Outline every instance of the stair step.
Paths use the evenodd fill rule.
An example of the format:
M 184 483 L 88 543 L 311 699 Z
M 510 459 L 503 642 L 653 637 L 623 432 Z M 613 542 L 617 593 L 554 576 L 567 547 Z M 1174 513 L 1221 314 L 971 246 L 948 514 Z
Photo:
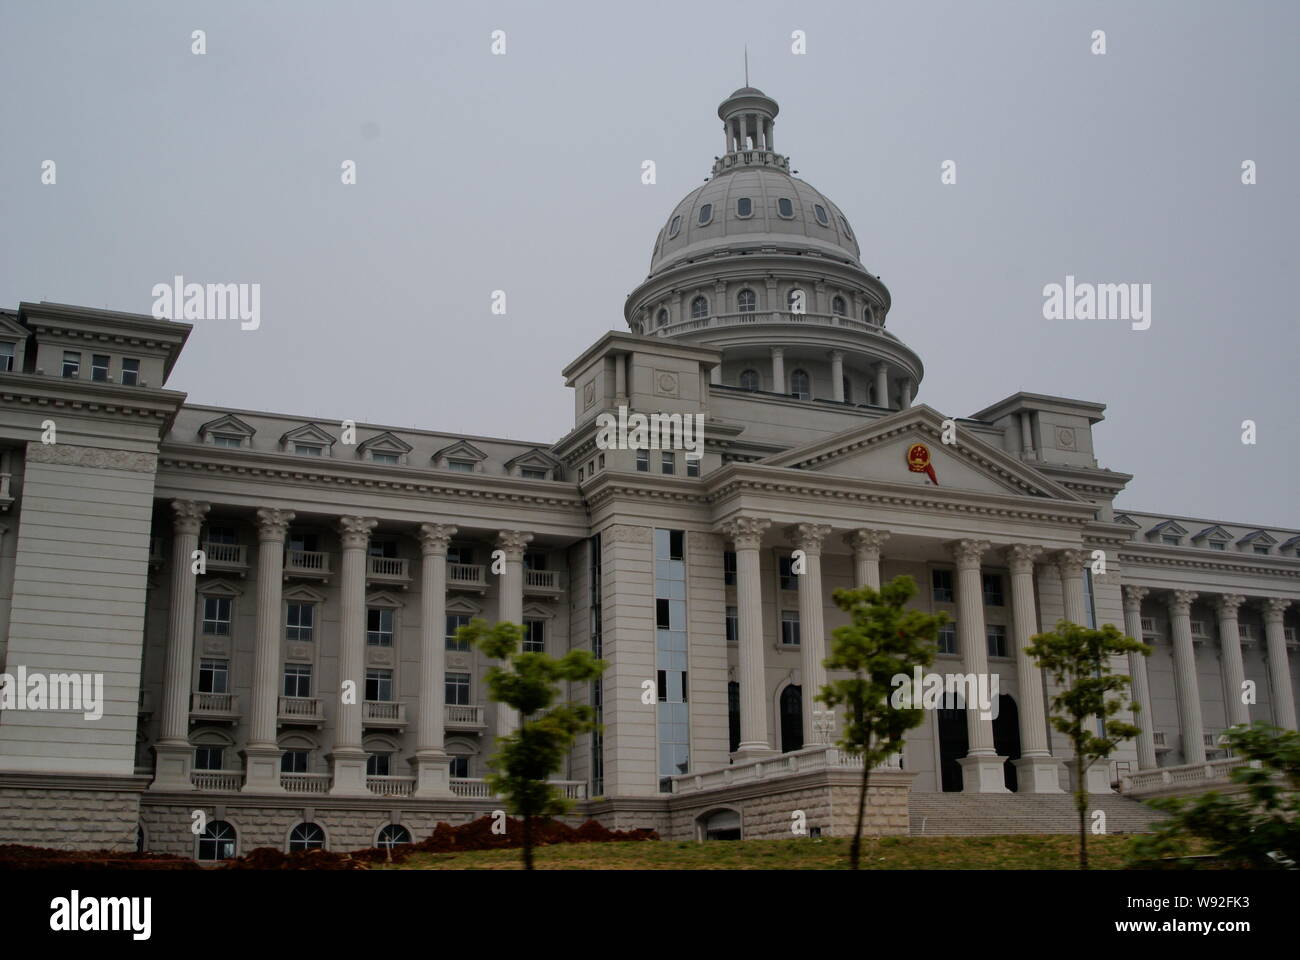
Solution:
M 971 795 L 959 793 L 911 793 L 909 797 L 910 833 L 915 836 L 1035 834 L 1073 834 L 1079 829 L 1073 796 L 1068 794 L 1054 795 Z M 1107 834 L 1148 832 L 1153 824 L 1169 816 L 1127 797 L 1111 794 L 1090 795 L 1089 809 L 1105 811 Z

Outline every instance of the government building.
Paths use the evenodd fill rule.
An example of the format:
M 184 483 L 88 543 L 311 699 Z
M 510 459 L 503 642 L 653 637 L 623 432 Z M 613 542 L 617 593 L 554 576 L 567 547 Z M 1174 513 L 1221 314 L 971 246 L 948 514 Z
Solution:
M 145 316 L 39 301 L 0 312 L 0 659 L 10 695 L 0 713 L 0 843 L 148 850 L 214 860 L 263 846 L 344 850 L 424 838 L 438 821 L 462 823 L 502 807 L 484 780 L 495 739 L 519 720 L 487 699 L 484 655 L 457 642 L 456 629 L 476 617 L 521 623 L 529 651 L 589 650 L 609 664 L 600 680 L 567 691 L 596 710 L 602 729 L 578 740 L 556 780 L 581 816 L 683 839 L 845 834 L 852 830 L 861 765 L 834 746 L 841 727 L 813 698 L 824 682 L 832 631 L 847 622 L 831 592 L 909 574 L 918 584 L 917 607 L 948 614 L 933 672 L 997 676 L 993 710 L 929 709 L 900 754 L 873 773 L 868 825 L 873 834 L 960 828 L 1002 803 L 1011 812 L 1068 809 L 1073 757 L 1046 717 L 1053 687 L 1023 651 L 1029 637 L 1061 620 L 1116 627 L 1153 645 L 1153 656 L 1127 661 L 1142 734 L 1085 775 L 1100 808 L 1141 821 L 1134 798 L 1224 783 L 1234 762 L 1218 742 L 1225 727 L 1258 720 L 1295 730 L 1300 531 L 1114 507 L 1132 476 L 1097 464 L 1104 404 L 1037 393 L 983 398 L 962 418 L 921 403 L 922 359 L 889 330 L 890 291 L 864 266 L 850 216 L 793 172 L 773 141 L 777 102 L 745 86 L 718 107 L 725 143 L 708 179 L 667 213 L 645 277 L 623 307 L 627 330 L 605 334 L 562 371 L 573 394 L 573 428 L 549 444 L 502 439 L 189 404 L 168 380 L 192 326 Z M 601 442 L 600 420 L 621 412 L 704 424 L 701 452 Z M 76 702 L 94 688 L 103 679 L 99 710 Z

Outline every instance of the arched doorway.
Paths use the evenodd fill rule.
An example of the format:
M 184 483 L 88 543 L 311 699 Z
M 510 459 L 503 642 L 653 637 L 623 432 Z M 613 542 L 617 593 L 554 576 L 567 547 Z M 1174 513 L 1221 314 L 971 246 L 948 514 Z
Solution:
M 963 788 L 963 772 L 957 761 L 967 755 L 969 747 L 966 713 L 963 707 L 956 709 L 942 709 L 938 711 L 938 722 L 941 788 L 945 792 L 960 792 Z
M 1007 757 L 1004 766 L 1004 782 L 1009 791 L 1016 792 L 1018 788 L 1017 771 L 1013 761 L 1020 758 L 1021 752 L 1018 717 L 1018 709 L 1014 700 L 1010 695 L 1003 694 L 998 697 L 998 713 L 992 722 L 994 745 L 997 755 Z
M 697 821 L 697 837 L 700 841 L 719 840 L 741 840 L 741 820 L 739 812 L 729 809 L 720 809 L 701 816 Z
M 789 752 L 803 749 L 802 689 L 799 685 L 790 684 L 785 687 L 780 696 L 780 720 L 782 752 Z

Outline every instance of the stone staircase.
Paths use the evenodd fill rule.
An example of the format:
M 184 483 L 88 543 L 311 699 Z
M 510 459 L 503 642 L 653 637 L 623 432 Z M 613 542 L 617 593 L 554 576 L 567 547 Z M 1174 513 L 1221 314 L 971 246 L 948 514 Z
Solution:
M 909 798 L 910 836 L 958 836 L 1028 834 L 1069 834 L 1077 832 L 1078 823 L 1072 795 L 1041 795 L 1021 794 L 987 795 L 955 793 L 923 793 L 911 792 Z M 1094 794 L 1090 796 L 1089 813 L 1100 808 L 1106 815 L 1106 832 L 1111 835 L 1148 832 L 1152 824 L 1169 816 L 1135 800 L 1114 794 Z

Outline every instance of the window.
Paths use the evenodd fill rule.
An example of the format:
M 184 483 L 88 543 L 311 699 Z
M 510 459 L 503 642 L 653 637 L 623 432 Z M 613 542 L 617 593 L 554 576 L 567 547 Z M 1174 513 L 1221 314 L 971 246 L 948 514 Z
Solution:
M 840 215 L 839 219 L 846 237 L 852 241 L 854 238 L 853 233 L 846 219 Z
M 203 693 L 225 694 L 229 692 L 229 661 L 221 659 L 201 659 L 198 676 L 198 692 Z
M 823 226 L 829 226 L 829 218 L 825 209 L 821 204 L 814 204 L 814 210 L 815 216 L 819 224 Z
M 1168 545 L 1179 545 L 1180 539 L 1178 536 L 1162 535 L 1161 542 Z
M 700 475 L 700 459 L 686 456 L 686 477 L 698 478 Z
M 1226 543 L 1221 541 L 1210 541 L 1208 545 L 1210 549 L 1214 550 L 1225 551 L 1226 549 Z
M 800 399 L 806 400 L 811 399 L 810 380 L 808 373 L 801 369 L 797 369 L 792 372 L 790 382 L 790 392 Z
M 445 634 L 446 640 L 445 649 L 456 651 L 468 651 L 470 647 L 469 641 L 457 637 L 457 632 L 460 627 L 468 626 L 471 618 L 466 614 L 446 614 L 446 630 Z
M 636 470 L 639 472 L 649 472 L 649 451 L 645 449 L 641 449 L 636 451 Z
M 842 390 L 844 402 L 851 403 L 853 398 L 851 383 L 849 377 L 846 375 L 842 377 Z
M 680 230 L 681 216 L 679 215 L 672 218 L 669 229 L 669 238 L 673 238 L 677 236 Z
M 724 554 L 724 585 L 729 585 L 733 586 L 736 584 L 737 562 L 736 552 L 727 550 Z
M 1007 629 L 1005 625 L 989 624 L 986 627 L 986 633 L 989 657 L 1007 657 Z
M 869 324 L 874 323 L 874 319 L 872 307 L 868 305 L 869 306 L 864 307 L 863 314 L 863 321 Z
M 982 575 L 982 583 L 983 603 L 987 606 L 1004 606 L 1004 597 L 1002 587 L 1002 579 L 1000 575 L 993 573 Z
M 1254 554 L 1261 555 L 1268 555 L 1271 549 L 1266 545 L 1254 545 L 1253 550 Z
M 733 753 L 738 752 L 741 732 L 740 713 L 739 683 L 731 680 L 728 684 L 728 715 L 729 737 L 729 750 Z
M 365 677 L 365 699 L 369 701 L 388 702 L 393 701 L 393 671 L 382 669 L 367 669 Z
M 729 645 L 738 643 L 738 608 L 734 606 L 726 606 L 725 619 L 726 641 Z
M 800 627 L 798 611 L 784 610 L 781 613 L 781 644 L 787 646 L 796 646 L 800 644 Z
M 111 360 L 108 355 L 92 355 L 91 380 L 97 382 L 106 382 L 110 379 Z
M 295 454 L 301 456 L 311 456 L 318 457 L 323 456 L 324 449 L 321 445 L 295 443 L 294 448 Z
M 585 478 L 585 468 L 580 467 L 578 471 L 578 481 L 581 483 Z
M 742 289 L 737 296 L 737 306 L 739 312 L 754 312 L 756 309 L 756 295 L 754 291 L 750 289 Z
M 286 664 L 284 668 L 284 690 L 283 695 L 287 697 L 307 698 L 311 696 L 311 689 L 312 669 L 311 665 L 297 664 Z
M 806 292 L 801 288 L 795 287 L 790 290 L 787 295 L 787 306 L 790 312 L 802 314 L 806 312 Z
M 545 653 L 545 621 L 538 619 L 524 619 L 524 631 L 522 651 L 526 653 Z
M 309 765 L 310 751 L 301 749 L 284 750 L 281 756 L 281 764 L 280 769 L 282 773 L 304 773 L 308 772 Z
M 79 378 L 81 357 L 80 352 L 70 351 L 65 351 L 63 355 L 62 376 L 65 378 Z
M 656 319 L 656 326 L 661 327 L 665 326 L 668 322 L 669 316 L 667 309 L 662 308 L 657 312 Z
M 671 475 L 675 473 L 675 453 L 671 451 L 661 451 L 661 472 L 666 475 Z
M 660 557 L 660 559 L 667 559 L 671 561 L 684 561 L 684 531 L 678 530 L 671 531 L 657 531 L 657 533 L 667 533 L 667 550 L 666 557 Z M 662 552 L 661 549 L 656 552 Z
M 313 633 L 314 621 L 314 605 L 307 603 L 291 603 L 287 604 L 286 619 L 286 640 L 293 641 L 310 641 L 314 639 Z
M 288 549 L 292 552 L 317 552 L 319 549 L 319 539 L 317 535 L 313 533 L 300 533 L 290 531 Z
M 536 480 L 547 480 L 547 471 L 543 469 L 529 468 L 525 467 L 521 469 L 521 477 L 525 479 Z
M 225 435 L 215 434 L 212 441 L 214 446 L 229 448 L 238 448 L 242 447 L 243 441 L 242 437 L 231 435 Z
M 204 608 L 202 624 L 202 631 L 204 635 L 230 636 L 232 601 L 230 597 L 204 597 Z
M 454 564 L 468 565 L 473 563 L 473 548 L 466 545 L 452 545 L 448 547 L 447 558 L 447 563 Z
M 452 673 L 445 673 L 445 703 L 451 705 L 470 705 L 470 673 Z
M 196 747 L 194 763 L 195 769 L 202 770 L 224 770 L 224 747 L 203 745 Z
M 832 298 L 832 312 L 835 316 L 846 317 L 846 302 L 844 297 L 838 295 Z
M 780 585 L 780 590 L 796 591 L 798 588 L 798 583 L 797 574 L 792 573 L 792 568 L 793 564 L 792 557 L 779 557 L 778 562 Z
M 1097 629 L 1098 625 L 1096 615 L 1094 590 L 1091 569 L 1086 566 L 1083 570 L 1083 590 L 1084 594 L 1086 626 L 1090 629 Z
M 290 834 L 288 845 L 289 852 L 313 849 L 323 849 L 325 845 L 325 836 L 322 828 L 313 823 L 301 823 L 293 828 Z
M 752 199 L 747 197 L 737 198 L 737 216 L 740 218 L 747 218 L 751 217 L 753 212 Z
M 0 372 L 10 372 L 14 370 L 16 354 L 16 343 L 9 341 L 0 341 Z
M 452 755 L 449 767 L 449 776 L 453 779 L 468 779 L 470 776 L 470 758 L 466 755 Z
M 702 295 L 692 298 L 691 305 L 691 315 L 692 319 L 703 319 L 707 317 L 709 312 L 709 307 L 707 298 Z
M 778 199 L 778 216 L 789 219 L 794 217 L 793 205 L 791 199 L 783 197 Z
M 409 844 L 411 840 L 410 830 L 399 824 L 388 824 L 380 830 L 375 846 L 390 850 L 394 847 L 401 844 Z
M 475 466 L 474 461 L 447 459 L 447 469 L 454 472 L 463 472 L 470 473 L 474 472 Z
M 209 526 L 206 539 L 208 543 L 226 545 L 238 545 L 238 538 L 234 527 L 226 525 L 213 525 Z
M 712 203 L 706 203 L 699 208 L 698 223 L 700 225 L 708 224 L 712 218 Z
M 134 386 L 139 384 L 140 360 L 135 358 L 122 358 L 121 381 L 121 385 L 126 386 Z
M 372 752 L 367 754 L 367 776 L 376 776 L 385 777 L 390 775 L 391 765 L 391 753 L 385 752 Z
M 950 621 L 940 626 L 937 637 L 937 648 L 939 653 L 944 654 L 956 654 L 957 650 L 956 627 L 955 623 Z
M 740 374 L 739 381 L 739 386 L 743 389 L 749 391 L 758 391 L 760 388 L 760 380 L 758 372 L 752 369 L 747 369 Z
M 236 832 L 228 822 L 218 820 L 209 822 L 207 828 L 198 838 L 197 859 L 203 861 L 217 861 L 233 858 L 236 854 Z
M 367 608 L 367 645 L 389 647 L 393 646 L 393 635 L 394 631 L 393 620 L 394 611 L 390 608 Z
M 938 603 L 954 603 L 953 571 L 949 570 L 932 570 L 932 601 Z
M 671 790 L 671 776 L 687 773 L 690 754 L 688 687 L 687 675 L 688 651 L 686 596 L 687 571 L 684 559 L 685 533 L 681 530 L 655 529 L 653 534 L 656 629 L 655 633 L 656 673 L 658 684 L 658 701 L 656 709 L 659 787 L 663 793 Z
M 390 465 L 399 465 L 400 461 L 400 455 L 391 453 L 371 452 L 370 457 L 371 461 L 375 463 Z

